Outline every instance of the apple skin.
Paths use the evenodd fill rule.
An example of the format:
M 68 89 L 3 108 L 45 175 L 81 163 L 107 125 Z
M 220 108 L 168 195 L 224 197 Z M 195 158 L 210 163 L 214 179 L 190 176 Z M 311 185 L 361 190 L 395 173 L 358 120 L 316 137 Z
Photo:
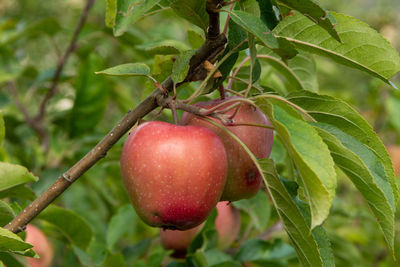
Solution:
M 218 135 L 223 142 L 228 156 L 228 171 L 227 182 L 221 200 L 234 201 L 254 196 L 260 189 L 262 178 L 256 167 L 244 149 L 230 136 L 221 129 L 202 119 L 190 113 L 184 112 L 181 119 L 181 125 L 196 125 L 206 127 L 210 129 Z M 273 130 L 261 127 L 247 126 L 227 126 L 225 127 L 238 137 L 250 150 L 257 158 L 264 158 L 269 157 L 272 149 L 273 141 Z M 243 104 L 233 119 L 235 123 L 251 123 L 267 125 L 271 125 L 262 111 L 248 104 Z M 221 103 L 226 100 L 213 100 L 205 102 L 199 102 L 195 104 L 196 106 L 209 109 Z M 229 106 L 233 103 L 228 103 L 217 110 L 223 109 Z M 236 109 L 233 109 L 224 114 L 232 115 Z M 228 97 L 227 100 L 237 97 Z M 218 122 L 220 122 L 216 119 L 212 119 Z
M 388 147 L 387 145 L 387 150 L 391 158 L 393 164 L 395 177 L 396 176 L 400 176 L 400 146 L 394 145 L 389 145 Z
M 223 250 L 229 247 L 239 235 L 241 223 L 240 212 L 232 204 L 227 201 L 223 201 L 218 203 L 216 207 L 218 212 L 215 222 L 215 227 L 218 233 L 218 247 Z M 161 244 L 166 249 L 171 249 L 174 251 L 172 255 L 174 257 L 181 258 L 185 257 L 187 249 L 193 240 L 200 231 L 204 223 L 192 229 L 183 231 L 177 230 L 160 229 Z
M 211 212 L 219 200 L 226 182 L 227 166 L 227 158 L 224 145 L 217 135 L 207 128 L 196 126 L 180 126 L 158 121 L 152 121 L 140 125 L 131 132 L 124 145 L 121 156 L 121 170 L 124 183 L 134 208 L 143 221 L 151 226 L 172 229 L 186 230 L 201 224 Z
M 28 224 L 26 228 L 26 236 L 25 241 L 33 245 L 33 250 L 39 255 L 40 259 L 31 258 L 27 258 L 28 264 L 29 267 L 47 267 L 51 266 L 51 263 L 53 259 L 53 255 L 54 251 L 52 246 L 48 239 L 42 231 L 38 228 L 30 224 Z
M 238 209 L 233 206 L 230 202 L 226 201 L 220 201 L 217 205 L 218 214 L 216 218 L 215 225 L 219 237 L 218 241 L 218 245 L 220 249 L 225 249 L 231 246 L 231 244 L 235 241 L 238 236 L 240 231 L 241 221 L 240 213 Z
M 184 258 L 186 255 L 187 249 L 190 245 L 192 241 L 201 230 L 204 224 L 203 223 L 195 227 L 184 231 L 178 230 L 160 229 L 160 237 L 162 246 L 167 250 L 171 249 L 173 252 L 170 256 L 177 258 Z

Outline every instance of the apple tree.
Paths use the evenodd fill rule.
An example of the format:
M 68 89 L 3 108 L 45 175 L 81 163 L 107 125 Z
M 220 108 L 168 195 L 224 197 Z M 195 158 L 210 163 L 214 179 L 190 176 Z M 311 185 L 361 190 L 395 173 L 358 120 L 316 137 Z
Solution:
M 400 53 L 375 28 L 349 15 L 326 10 L 336 4 L 305 0 L 109 0 L 39 1 L 19 0 L 0 3 L 0 266 L 170 266 L 397 266 L 400 255 L 399 223 L 395 217 L 400 194 L 392 162 L 384 144 L 400 142 L 400 95 L 396 90 L 400 83 L 395 76 L 400 70 Z M 400 7 L 396 1 L 391 1 L 384 17 Z M 358 113 L 367 107 L 369 112 Z

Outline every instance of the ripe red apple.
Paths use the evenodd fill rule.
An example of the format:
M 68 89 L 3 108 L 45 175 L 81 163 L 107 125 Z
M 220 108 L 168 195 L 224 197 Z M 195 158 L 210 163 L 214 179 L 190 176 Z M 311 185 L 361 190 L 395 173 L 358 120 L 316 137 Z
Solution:
M 393 164 L 395 177 L 396 176 L 400 176 L 400 146 L 394 145 L 389 145 L 388 147 L 387 145 L 387 150 L 391 158 Z
M 233 201 L 254 196 L 260 188 L 261 184 L 261 176 L 251 159 L 242 147 L 230 136 L 221 129 L 202 119 L 190 113 L 185 112 L 182 116 L 181 121 L 181 125 L 195 125 L 207 127 L 216 133 L 224 143 L 228 158 L 228 173 L 227 182 L 221 200 Z M 271 152 L 273 143 L 273 131 L 270 129 L 252 126 L 227 126 L 226 128 L 238 137 L 250 150 L 257 158 L 264 158 L 269 156 Z M 234 119 L 234 123 L 246 123 L 270 125 L 270 123 L 262 111 L 248 104 L 242 104 Z M 209 109 L 225 101 L 233 98 L 231 97 L 224 100 L 215 100 L 204 102 L 199 102 L 194 105 L 207 109 Z M 233 103 L 228 103 L 217 110 L 225 109 Z M 226 113 L 230 115 L 234 113 L 236 109 L 233 109 Z
M 219 202 L 216 207 L 218 212 L 215 223 L 215 227 L 218 233 L 218 245 L 220 249 L 226 249 L 232 244 L 239 235 L 241 222 L 239 210 L 227 201 Z M 187 249 L 195 237 L 200 231 L 203 225 L 203 224 L 191 229 L 183 231 L 177 230 L 160 229 L 160 234 L 161 242 L 164 248 L 174 250 L 172 256 L 180 258 L 185 256 Z
M 145 223 L 158 227 L 183 230 L 195 227 L 205 220 L 219 200 L 226 182 L 227 166 L 227 157 L 223 144 L 217 135 L 207 128 L 196 126 L 180 126 L 158 121 L 153 121 L 142 124 L 133 130 L 124 145 L 121 157 L 121 170 L 124 183 L 135 210 Z
M 48 239 L 42 231 L 38 228 L 30 224 L 28 224 L 26 228 L 26 237 L 25 241 L 33 245 L 33 250 L 39 255 L 40 259 L 31 258 L 27 258 L 28 266 L 33 267 L 49 267 L 53 259 L 53 255 L 54 251 L 52 246 Z

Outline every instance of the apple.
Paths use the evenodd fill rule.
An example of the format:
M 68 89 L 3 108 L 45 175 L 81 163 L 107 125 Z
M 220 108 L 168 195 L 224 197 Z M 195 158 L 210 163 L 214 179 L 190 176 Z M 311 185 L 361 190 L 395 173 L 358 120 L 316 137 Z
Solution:
M 123 181 L 134 208 L 143 221 L 151 226 L 173 229 L 186 230 L 201 224 L 208 216 L 219 200 L 226 182 L 227 168 L 227 158 L 224 145 L 217 135 L 207 128 L 196 126 L 180 126 L 158 121 L 154 121 L 141 124 L 131 132 L 123 147 L 120 162 Z
M 181 119 L 181 125 L 196 125 L 206 127 L 210 129 L 217 134 L 224 143 L 228 158 L 228 171 L 227 182 L 221 200 L 235 201 L 245 198 L 249 198 L 255 195 L 260 188 L 262 178 L 256 167 L 249 156 L 241 146 L 230 136 L 226 132 L 197 116 L 190 113 L 184 112 Z M 271 152 L 273 143 L 273 131 L 267 128 L 252 126 L 226 126 L 226 128 L 238 137 L 250 150 L 257 158 L 265 158 L 269 156 Z M 271 125 L 262 111 L 249 104 L 242 104 L 234 118 L 234 123 L 249 123 L 256 124 Z M 209 109 L 230 99 L 234 98 L 229 97 L 224 100 L 215 100 L 204 102 L 199 102 L 194 105 L 207 109 Z M 228 103 L 217 109 L 220 110 L 224 109 L 233 103 Z M 232 109 L 225 114 L 232 115 L 236 109 Z M 216 118 L 214 120 L 219 122 Z
M 218 241 L 218 245 L 220 249 L 225 249 L 231 246 L 231 244 L 235 241 L 239 234 L 240 230 L 241 222 L 240 213 L 238 209 L 233 206 L 230 202 L 226 201 L 220 201 L 217 205 L 218 214 L 216 218 L 215 225 L 219 237 Z
M 192 241 L 201 230 L 203 223 L 191 229 L 181 231 L 181 230 L 160 229 L 160 237 L 162 246 L 167 250 L 171 249 L 173 252 L 171 256 L 178 258 L 184 258 L 186 254 L 188 248 Z
M 396 176 L 400 176 L 400 146 L 394 145 L 389 145 L 388 147 L 387 145 L 387 150 L 391 158 L 393 164 L 395 177 Z
M 54 251 L 52 246 L 45 234 L 38 228 L 33 225 L 28 224 L 26 228 L 26 236 L 25 241 L 33 245 L 33 250 L 39 255 L 40 259 L 31 258 L 27 258 L 28 266 L 33 267 L 49 267 L 53 259 L 53 255 Z
M 229 201 L 218 202 L 216 207 L 218 212 L 215 222 L 215 227 L 218 233 L 218 247 L 221 249 L 226 249 L 232 244 L 239 235 L 241 223 L 239 210 L 234 207 Z M 171 249 L 175 252 L 171 256 L 179 258 L 185 257 L 186 252 L 192 241 L 201 230 L 203 224 L 191 229 L 182 231 L 176 230 L 160 229 L 161 244 L 166 249 Z

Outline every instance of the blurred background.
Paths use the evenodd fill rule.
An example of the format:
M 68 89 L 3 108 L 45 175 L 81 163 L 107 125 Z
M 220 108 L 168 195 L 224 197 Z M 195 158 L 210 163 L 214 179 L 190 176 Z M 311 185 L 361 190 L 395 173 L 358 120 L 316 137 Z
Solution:
M 123 36 L 116 38 L 105 24 L 105 0 L 96 2 L 80 35 L 76 50 L 69 59 L 60 78 L 56 94 L 48 104 L 45 119 L 46 128 L 49 134 L 49 149 L 44 148 L 42 139 L 27 124 L 21 110 L 16 104 L 17 99 L 33 117 L 37 113 L 39 104 L 48 90 L 58 61 L 68 45 L 86 1 L 72 0 L 35 1 L 31 0 L 0 0 L 0 108 L 3 114 L 6 130 L 4 143 L 0 149 L 0 160 L 23 165 L 39 177 L 39 181 L 30 185 L 24 198 L 17 198 L 13 209 L 17 212 L 43 191 L 62 173 L 75 163 L 93 147 L 128 110 L 132 109 L 154 89 L 152 84 L 141 78 L 113 78 L 97 76 L 93 73 L 118 64 L 133 62 L 143 62 L 152 67 L 153 76 L 160 82 L 167 77 L 172 66 L 171 55 L 159 55 L 148 49 L 148 43 L 169 40 L 183 47 L 196 46 L 188 41 L 188 31 L 195 33 L 201 42 L 201 30 L 178 17 L 169 9 L 141 19 Z M 45 231 L 55 249 L 55 259 L 52 266 L 89 266 L 102 265 L 107 255 L 122 254 L 128 266 L 151 265 L 154 259 L 165 261 L 166 251 L 162 249 L 158 237 L 158 230 L 144 225 L 134 212 L 122 184 L 119 166 L 119 158 L 124 139 L 120 140 L 96 166 L 86 173 L 56 201 L 57 205 L 70 209 L 83 217 L 94 233 L 86 252 L 76 245 L 63 229 L 64 225 L 56 226 L 44 220 L 37 219 L 33 222 Z M 320 93 L 336 96 L 348 102 L 370 123 L 386 145 L 393 151 L 395 161 L 400 163 L 400 151 L 395 149 L 400 143 L 400 92 L 382 82 L 359 71 L 342 66 L 322 57 L 316 57 L 317 79 Z M 332 240 L 337 266 L 396 266 L 384 243 L 383 236 L 365 202 L 347 178 L 338 170 L 340 182 L 331 214 L 325 225 Z M 385 36 L 396 49 L 400 52 L 400 0 L 368 0 L 338 1 L 319 0 L 326 9 L 350 15 L 365 22 Z M 277 215 L 268 205 L 264 205 L 262 214 L 255 214 L 259 204 L 246 207 L 243 203 L 238 205 L 242 213 L 241 237 L 251 238 L 258 236 L 275 224 Z M 279 229 L 268 236 L 270 241 L 281 239 L 287 242 L 289 238 Z M 400 221 L 397 219 L 396 258 L 400 259 Z M 291 266 L 297 266 L 293 251 L 289 250 L 287 260 Z M 251 226 L 254 216 L 265 223 L 263 228 Z M 185 96 L 193 90 L 193 86 L 187 86 L 180 90 L 180 96 Z M 157 119 L 170 120 L 170 113 L 164 113 Z M 400 74 L 391 80 L 400 88 Z M 263 64 L 263 72 L 268 72 L 269 67 Z M 148 119 L 155 117 L 153 112 Z

